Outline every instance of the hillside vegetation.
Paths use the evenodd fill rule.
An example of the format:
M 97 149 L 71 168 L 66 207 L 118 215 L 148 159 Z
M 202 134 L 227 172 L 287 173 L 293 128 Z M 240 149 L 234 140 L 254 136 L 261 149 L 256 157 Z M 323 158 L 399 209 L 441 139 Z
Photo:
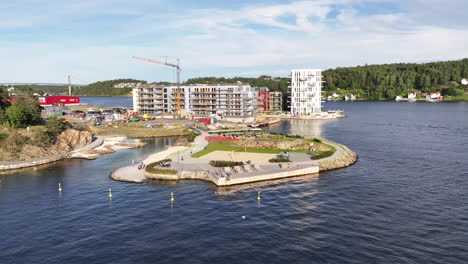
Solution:
M 204 77 L 188 79 L 184 84 L 207 84 L 211 85 L 224 84 L 236 84 L 237 82 L 241 82 L 245 84 L 249 84 L 253 87 L 268 87 L 272 91 L 281 91 L 286 92 L 288 88 L 290 82 L 290 78 L 283 78 L 277 77 L 273 78 L 270 76 L 262 75 L 261 77 L 255 78 L 235 77 L 231 78 L 217 77 Z
M 140 82 L 146 84 L 147 82 L 142 80 L 128 79 L 117 79 L 113 80 L 101 81 L 77 88 L 73 91 L 73 95 L 80 96 L 126 96 L 131 92 L 132 88 L 116 88 L 112 87 L 116 84 L 125 83 Z
M 400 63 L 396 64 L 372 65 L 331 69 L 323 72 L 325 81 L 324 90 L 329 91 L 345 90 L 350 93 L 358 94 L 361 98 L 378 100 L 381 99 L 393 99 L 398 95 L 402 95 L 406 96 L 408 92 L 418 90 L 427 93 L 439 91 L 444 95 L 455 96 L 463 96 L 463 88 L 460 84 L 461 79 L 468 77 L 468 59 L 454 61 L 436 62 L 420 64 L 409 63 L 407 64 Z

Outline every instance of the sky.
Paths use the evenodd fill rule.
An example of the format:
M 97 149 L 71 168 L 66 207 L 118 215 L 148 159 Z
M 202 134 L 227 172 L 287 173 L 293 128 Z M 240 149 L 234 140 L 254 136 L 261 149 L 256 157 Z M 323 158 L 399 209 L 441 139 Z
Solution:
M 230 77 L 238 76 L 251 77 L 266 75 L 287 77 L 293 68 L 318 68 L 322 69 L 369 64 L 379 64 L 401 62 L 424 62 L 468 58 L 468 0 L 310 0 L 298 1 L 276 0 L 225 0 L 24 0 L 4 1 L 0 12 L 0 83 L 16 82 L 25 83 L 66 83 L 69 73 L 73 83 L 88 83 L 119 78 L 132 78 L 150 81 L 176 81 L 174 68 L 132 59 L 132 55 L 143 57 L 173 62 L 179 57 L 182 70 L 181 79 L 207 76 Z

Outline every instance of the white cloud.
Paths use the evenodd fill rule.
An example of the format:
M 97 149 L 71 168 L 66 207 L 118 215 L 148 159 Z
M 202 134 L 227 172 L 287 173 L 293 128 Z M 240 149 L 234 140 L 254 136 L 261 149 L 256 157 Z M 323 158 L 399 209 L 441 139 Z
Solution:
M 369 2 L 389 4 L 396 2 L 381 0 L 334 0 L 300 1 L 287 4 L 243 6 L 237 9 L 210 8 L 206 9 L 189 9 L 176 12 L 150 12 L 151 8 L 145 9 L 141 2 L 128 4 L 120 0 L 113 0 L 104 5 L 102 1 L 80 3 L 75 1 L 76 7 L 64 4 L 66 12 L 76 17 L 84 10 L 94 10 L 94 14 L 131 15 L 115 25 L 113 32 L 102 32 L 104 41 L 93 38 L 82 32 L 77 32 L 73 40 L 56 38 L 52 41 L 38 43 L 33 40 L 19 44 L 13 41 L 1 41 L 0 57 L 4 58 L 0 63 L 3 81 L 35 81 L 39 82 L 62 81 L 68 72 L 77 73 L 85 82 L 122 77 L 131 77 L 152 80 L 174 80 L 172 70 L 164 67 L 134 60 L 129 57 L 136 55 L 156 58 L 165 55 L 182 58 L 183 77 L 223 75 L 227 76 L 261 74 L 286 74 L 291 68 L 300 67 L 324 68 L 365 64 L 455 59 L 468 57 L 468 29 L 447 24 L 435 24 L 418 19 L 431 8 L 420 4 L 419 10 L 412 5 L 400 3 L 398 11 L 374 13 L 362 10 Z M 440 14 L 450 15 L 442 4 L 438 6 Z M 25 24 L 5 25 L 11 27 L 26 27 L 31 25 L 25 20 Z M 295 18 L 295 23 L 285 22 L 284 17 Z M 83 17 L 74 23 L 87 21 Z M 463 3 L 456 0 L 447 0 L 452 2 Z M 97 11 L 108 7 L 107 11 Z M 422 0 L 413 0 L 413 4 Z M 65 24 L 66 18 L 60 18 Z M 337 14 L 330 19 L 332 13 Z

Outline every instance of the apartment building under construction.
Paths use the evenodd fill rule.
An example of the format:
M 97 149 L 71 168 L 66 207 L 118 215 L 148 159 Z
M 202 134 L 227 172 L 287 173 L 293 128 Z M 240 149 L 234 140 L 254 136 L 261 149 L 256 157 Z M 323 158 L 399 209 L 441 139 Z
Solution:
M 144 84 L 133 89 L 133 104 L 134 112 L 146 114 L 174 114 L 202 116 L 212 116 L 216 115 L 230 117 L 247 117 L 254 116 L 258 107 L 258 90 L 248 85 L 241 84 L 225 85 L 194 85 L 175 87 L 177 86 L 164 86 L 152 84 Z

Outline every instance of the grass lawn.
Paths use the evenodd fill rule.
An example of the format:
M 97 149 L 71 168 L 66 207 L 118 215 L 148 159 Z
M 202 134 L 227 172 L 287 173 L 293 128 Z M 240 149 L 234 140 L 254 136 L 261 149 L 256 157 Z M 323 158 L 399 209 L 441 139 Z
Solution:
M 443 101 L 468 101 L 468 94 L 463 94 L 465 95 L 457 96 L 444 96 L 444 97 Z
M 203 156 L 214 151 L 225 151 L 244 152 L 261 153 L 274 154 L 278 154 L 282 152 L 291 152 L 308 153 L 311 151 L 301 150 L 276 149 L 269 149 L 253 148 L 247 147 L 247 148 L 236 146 L 232 146 L 231 147 L 230 142 L 210 142 L 206 147 L 206 148 L 198 152 L 191 155 L 194 158 L 198 158 Z

